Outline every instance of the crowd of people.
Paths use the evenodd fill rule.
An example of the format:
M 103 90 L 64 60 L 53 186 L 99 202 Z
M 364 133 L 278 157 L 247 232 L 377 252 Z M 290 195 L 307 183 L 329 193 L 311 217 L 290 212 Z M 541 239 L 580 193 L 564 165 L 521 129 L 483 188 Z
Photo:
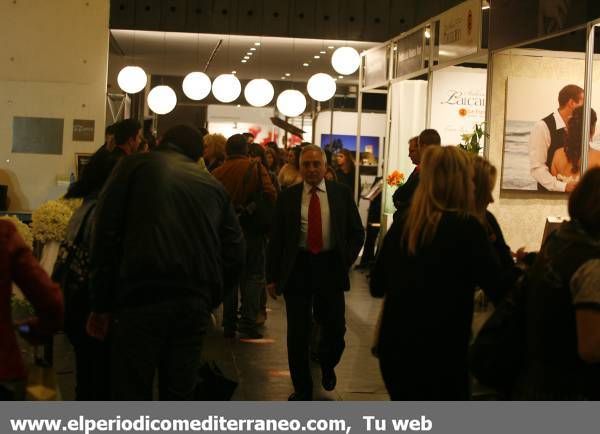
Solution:
M 157 373 L 160 400 L 194 400 L 202 345 L 214 309 L 223 304 L 223 337 L 260 339 L 267 316 L 267 297 L 284 299 L 287 318 L 287 356 L 294 391 L 288 400 L 312 400 L 314 387 L 310 366 L 312 357 L 321 365 L 321 386 L 330 392 L 338 384 L 335 369 L 344 354 L 346 326 L 344 292 L 350 289 L 349 273 L 363 246 L 366 235 L 355 200 L 355 168 L 351 152 L 342 151 L 333 156 L 309 142 L 285 151 L 273 143 L 259 146 L 249 132 L 227 138 L 182 125 L 171 128 L 155 143 L 135 120 L 124 120 L 107 129 L 107 139 L 65 196 L 84 200 L 71 220 L 51 279 L 43 272 L 10 223 L 0 221 L 2 283 L 0 287 L 0 350 L 9 357 L 0 364 L 0 390 L 4 397 L 20 398 L 25 374 L 8 308 L 12 281 L 19 285 L 38 316 L 19 325 L 21 335 L 35 343 L 62 327 L 73 346 L 76 360 L 76 400 L 152 400 Z M 489 209 L 498 171 L 489 161 L 454 147 L 442 147 L 439 133 L 428 128 L 409 141 L 409 156 L 417 167 L 393 198 L 397 209 L 393 223 L 382 242 L 370 275 L 370 290 L 374 297 L 385 297 L 374 348 L 388 392 L 393 400 L 461 400 L 470 398 L 468 354 L 476 288 L 481 288 L 496 307 L 510 300 L 519 287 L 525 294 L 527 350 L 522 367 L 507 393 L 515 399 L 576 399 L 597 397 L 600 391 L 600 280 L 600 167 L 586 171 L 569 198 L 570 220 L 548 238 L 534 261 L 520 250 L 515 255 L 505 241 L 499 223 Z M 549 276 L 557 277 L 550 293 L 544 290 Z M 319 330 L 317 342 L 312 338 L 315 326 Z

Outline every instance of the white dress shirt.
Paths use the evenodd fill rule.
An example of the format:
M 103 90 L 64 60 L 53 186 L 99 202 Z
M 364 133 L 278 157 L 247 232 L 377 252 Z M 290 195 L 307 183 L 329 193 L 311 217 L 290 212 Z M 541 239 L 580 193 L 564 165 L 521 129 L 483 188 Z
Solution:
M 322 180 L 320 184 L 317 187 L 317 195 L 320 201 L 322 229 L 323 251 L 331 250 L 332 246 L 330 211 L 325 180 Z M 303 249 L 307 249 L 308 220 L 309 206 L 312 194 L 310 190 L 314 187 L 304 181 L 303 186 L 301 209 L 301 230 L 299 247 Z
M 555 191 L 564 192 L 566 188 L 566 183 L 559 180 L 550 173 L 550 169 L 546 164 L 547 156 L 551 143 L 551 135 L 547 125 L 543 120 L 539 120 L 534 126 L 531 132 L 529 140 L 529 145 L 530 173 L 535 180 L 549 191 Z M 566 124 L 557 110 L 553 114 L 556 124 L 556 129 L 566 128 Z

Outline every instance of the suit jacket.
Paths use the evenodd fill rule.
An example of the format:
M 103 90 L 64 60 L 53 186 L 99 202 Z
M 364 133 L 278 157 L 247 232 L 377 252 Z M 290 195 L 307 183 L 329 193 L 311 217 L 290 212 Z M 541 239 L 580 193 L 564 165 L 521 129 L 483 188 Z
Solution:
M 413 197 L 419 182 L 419 172 L 418 168 L 415 168 L 404 184 L 397 189 L 393 196 L 393 203 L 397 210 L 394 214 L 394 221 L 398 220 L 409 208 Z
M 301 233 L 301 206 L 304 183 L 300 183 L 283 191 L 278 198 L 273 228 L 267 252 L 267 281 L 276 283 L 278 294 L 284 292 L 294 267 L 299 250 L 299 244 Z M 364 230 L 358 210 L 351 193 L 347 187 L 335 182 L 326 181 L 327 196 L 329 202 L 333 248 L 335 255 L 339 258 L 338 269 L 333 272 L 340 275 L 336 282 L 340 288 L 346 291 L 350 289 L 348 271 L 358 256 L 364 240 Z

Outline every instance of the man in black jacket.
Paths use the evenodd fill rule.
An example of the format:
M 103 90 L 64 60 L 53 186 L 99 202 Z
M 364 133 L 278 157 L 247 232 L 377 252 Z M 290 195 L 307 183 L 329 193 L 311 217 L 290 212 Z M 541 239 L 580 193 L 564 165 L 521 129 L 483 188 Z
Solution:
M 111 377 L 113 398 L 119 400 L 152 400 L 154 373 L 159 370 L 159 392 L 161 400 L 180 400 L 193 398 L 203 336 L 213 308 L 221 303 L 223 286 L 231 287 L 231 279 L 236 279 L 243 265 L 244 242 L 240 226 L 226 191 L 208 172 L 202 170 L 196 162 L 202 154 L 202 135 L 192 127 L 177 126 L 166 132 L 159 147 L 155 152 L 133 155 L 123 159 L 112 174 L 98 200 L 95 228 L 92 237 L 90 276 L 92 311 L 87 329 L 91 336 L 103 339 L 107 333 L 107 320 L 112 317 L 110 336 L 112 348 Z
M 393 195 L 393 201 L 396 211 L 393 217 L 395 222 L 401 216 L 407 212 L 410 206 L 413 197 L 419 182 L 420 158 L 426 147 L 432 145 L 441 145 L 441 139 L 439 133 L 433 129 L 427 129 L 422 131 L 418 137 L 414 137 L 409 140 L 409 157 L 416 166 L 406 182 L 395 191 Z
M 350 190 L 341 184 L 323 180 L 327 167 L 325 152 L 317 146 L 309 145 L 303 147 L 300 159 L 300 169 L 304 182 L 285 190 L 278 198 L 274 226 L 268 250 L 267 281 L 269 294 L 274 298 L 281 294 L 285 297 L 288 325 L 287 333 L 288 361 L 295 392 L 290 396 L 290 400 L 312 400 L 312 381 L 310 373 L 309 346 L 311 331 L 312 311 L 321 331 L 318 353 L 322 372 L 322 384 L 325 390 L 333 390 L 336 384 L 335 367 L 338 363 L 345 347 L 345 307 L 344 292 L 350 289 L 348 271 L 357 257 L 364 239 L 364 229 Z

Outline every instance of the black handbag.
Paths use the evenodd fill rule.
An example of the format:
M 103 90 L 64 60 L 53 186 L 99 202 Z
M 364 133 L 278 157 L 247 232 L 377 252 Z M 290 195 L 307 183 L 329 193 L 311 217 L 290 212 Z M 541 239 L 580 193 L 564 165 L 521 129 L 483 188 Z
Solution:
M 469 367 L 474 377 L 482 384 L 500 391 L 509 391 L 524 365 L 526 344 L 526 337 L 525 316 L 521 305 L 516 299 L 507 299 L 498 304 L 495 310 L 482 327 L 469 350 Z
M 499 391 L 509 391 L 513 385 L 524 365 L 526 349 L 526 325 L 525 300 L 526 280 L 521 280 L 520 284 L 515 289 L 511 297 L 498 304 L 492 314 L 484 324 L 469 350 L 469 363 L 471 372 L 478 381 L 485 386 L 491 387 Z
M 266 234 L 270 231 L 273 220 L 274 212 L 274 205 L 265 193 L 260 168 L 260 163 L 252 162 L 244 177 L 244 185 L 248 185 L 253 172 L 256 168 L 258 187 L 256 191 L 249 194 L 247 202 L 243 206 L 238 209 L 238 215 L 240 223 L 243 229 L 249 230 L 254 232 Z

